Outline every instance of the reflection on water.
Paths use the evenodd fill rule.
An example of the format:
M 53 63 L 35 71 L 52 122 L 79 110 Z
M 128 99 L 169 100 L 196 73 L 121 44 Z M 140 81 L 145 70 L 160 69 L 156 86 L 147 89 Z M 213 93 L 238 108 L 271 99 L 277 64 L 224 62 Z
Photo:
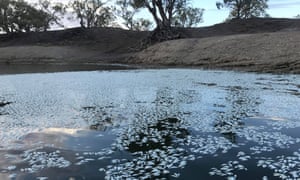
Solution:
M 142 127 L 143 129 L 136 130 L 132 131 L 132 128 L 129 133 L 131 134 L 124 134 L 121 141 L 122 141 L 124 148 L 133 153 L 141 151 L 147 151 L 155 149 L 166 150 L 167 146 L 172 146 L 176 138 L 184 139 L 189 133 L 187 129 L 183 128 L 180 127 L 180 120 L 176 118 L 168 118 L 166 119 L 160 120 L 155 124 L 151 123 Z
M 189 134 L 188 130 L 181 126 L 181 121 L 176 118 L 168 118 L 164 119 L 145 122 L 142 126 L 131 126 L 120 135 L 115 146 L 120 151 L 127 151 L 133 156 L 124 162 L 120 159 L 114 161 L 119 162 L 113 166 L 108 166 L 106 172 L 106 179 L 125 178 L 135 178 L 139 179 L 142 177 L 146 179 L 161 178 L 167 178 L 170 174 L 170 169 L 184 168 L 188 157 L 194 157 L 191 155 L 187 156 L 186 150 L 180 146 L 180 142 L 183 142 Z
M 300 102 L 295 93 L 299 91 L 300 78 L 296 75 L 284 76 L 262 75 L 219 71 L 175 70 L 155 70 L 61 73 L 16 75 L 0 76 L 0 158 L 0 179 L 159 179 L 298 179 L 300 175 L 299 145 L 300 115 L 298 109 Z
M 117 121 L 113 119 L 111 111 L 115 108 L 112 106 L 108 106 L 110 107 L 83 107 L 81 111 L 82 111 L 82 118 L 84 118 L 87 122 L 88 123 L 91 130 L 96 130 L 105 131 L 110 129 L 108 128 L 114 126 L 114 121 Z
M 241 128 L 243 128 L 244 124 L 243 120 L 248 117 L 258 116 L 258 107 L 260 103 L 260 99 L 253 94 L 249 88 L 244 88 L 240 86 L 230 86 L 226 87 L 227 93 L 225 99 L 227 102 L 225 111 L 219 111 L 215 125 L 216 130 L 222 134 L 232 142 L 236 144 L 237 137 L 236 132 Z
M 135 118 L 123 132 L 118 137 L 115 146 L 117 150 L 129 152 L 132 156 L 131 159 L 127 157 L 127 161 L 123 162 L 121 159 L 113 160 L 117 162 L 114 166 L 108 166 L 106 170 L 106 179 L 117 179 L 121 177 L 125 179 L 132 178 L 156 179 L 167 178 L 170 176 L 170 169 L 185 168 L 188 158 L 194 158 L 194 155 L 188 153 L 181 144 L 187 139 L 190 134 L 187 128 L 182 120 L 178 118 L 180 115 L 180 103 L 186 102 L 183 93 L 175 92 L 167 88 L 162 88 L 157 91 L 151 112 L 149 112 L 145 109 L 141 110 L 135 114 Z

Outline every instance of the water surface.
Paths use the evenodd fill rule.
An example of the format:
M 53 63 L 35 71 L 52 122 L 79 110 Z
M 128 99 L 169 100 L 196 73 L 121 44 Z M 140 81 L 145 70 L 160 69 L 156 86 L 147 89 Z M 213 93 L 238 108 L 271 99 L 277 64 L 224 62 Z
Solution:
M 141 70 L 78 72 L 14 75 L 0 75 L 0 179 L 159 179 L 298 179 L 300 175 L 300 110 L 300 75 L 273 75 L 219 71 L 210 71 L 182 69 L 167 69 L 165 70 Z

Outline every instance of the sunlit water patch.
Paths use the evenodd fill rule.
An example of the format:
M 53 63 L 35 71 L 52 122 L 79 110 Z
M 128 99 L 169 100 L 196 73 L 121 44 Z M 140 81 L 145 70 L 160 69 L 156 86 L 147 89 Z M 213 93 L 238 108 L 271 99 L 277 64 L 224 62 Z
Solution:
M 300 75 L 273 75 L 241 73 L 220 71 L 185 70 L 171 69 L 169 70 L 143 70 L 86 72 L 10 75 L 0 75 L 0 179 L 300 179 L 300 110 Z

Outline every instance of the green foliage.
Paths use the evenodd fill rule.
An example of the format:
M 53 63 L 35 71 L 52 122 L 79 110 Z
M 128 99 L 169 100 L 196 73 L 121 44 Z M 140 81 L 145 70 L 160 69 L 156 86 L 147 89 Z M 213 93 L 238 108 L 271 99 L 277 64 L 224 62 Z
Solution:
M 193 27 L 198 25 L 198 24 L 202 22 L 202 18 L 204 11 L 204 9 L 198 8 L 186 7 L 184 8 L 179 10 L 177 14 L 175 16 L 173 20 L 172 24 L 177 27 Z
M 1 0 L 0 3 L 0 30 L 7 32 L 11 31 L 10 30 L 9 23 L 10 25 L 11 18 L 12 10 L 9 6 L 10 4 L 10 0 Z
M 127 0 L 124 3 L 136 10 L 138 10 L 142 8 L 146 8 L 151 14 L 156 24 L 156 29 L 169 29 L 173 26 L 188 27 L 194 26 L 201 22 L 202 18 L 203 10 L 198 8 L 193 8 L 189 6 L 190 2 L 190 0 Z
M 231 9 L 230 16 L 228 17 L 233 18 L 242 19 L 246 19 L 254 17 L 264 17 L 268 16 L 268 15 L 265 10 L 268 8 L 268 3 L 267 5 L 268 0 L 223 0 L 223 2 L 217 2 L 216 5 L 219 9 L 225 7 Z
M 49 14 L 41 10 L 39 10 L 35 8 L 26 2 L 22 0 L 15 1 L 13 0 L 1 0 L 0 7 L 0 29 L 6 32 L 6 33 L 19 32 L 23 32 L 36 31 L 45 30 L 45 23 L 49 17 Z
M 117 11 L 118 16 L 120 16 L 123 20 L 124 21 L 123 23 L 128 29 L 132 30 L 133 28 L 134 15 L 139 11 L 135 9 L 137 8 L 133 8 L 133 6 L 129 4 L 130 3 L 126 0 L 118 0 L 117 3 L 117 4 L 119 7 L 119 9 Z
M 104 3 L 99 0 L 75 0 L 71 5 L 72 8 L 77 17 L 80 20 L 80 24 L 82 28 L 100 27 L 107 26 L 112 22 L 114 21 L 115 17 L 113 13 L 112 12 L 112 8 L 105 6 L 105 3 Z
M 31 6 L 27 3 L 24 1 L 15 1 L 11 3 L 13 7 L 12 12 L 12 19 L 14 30 L 15 31 L 20 31 L 18 32 L 27 31 L 25 32 L 33 31 L 37 31 L 41 30 L 44 26 L 44 22 L 46 18 L 47 20 L 48 14 L 42 11 L 40 11 Z
M 117 3 L 117 4 L 119 8 L 117 11 L 118 16 L 120 16 L 123 20 L 123 25 L 125 25 L 129 30 L 140 31 L 146 31 L 151 29 L 152 23 L 151 21 L 143 18 L 137 18 L 133 17 L 140 11 L 133 5 L 135 4 L 130 4 L 130 1 L 126 0 L 118 0 Z
M 143 8 L 147 5 L 146 4 L 150 3 L 146 0 L 132 0 L 134 1 L 129 1 L 129 3 L 136 9 Z
M 62 23 L 60 22 L 66 12 L 66 8 L 67 8 L 64 4 L 60 3 L 51 3 L 50 0 L 38 0 L 40 1 L 36 4 L 34 4 L 38 7 L 36 8 L 48 14 L 47 18 L 45 20 L 44 25 L 44 29 L 48 29 L 50 25 L 55 25 L 55 24 L 61 27 L 64 27 Z
M 133 21 L 132 25 L 131 30 L 138 31 L 149 31 L 152 26 L 152 22 L 150 20 L 142 18 L 140 18 L 133 20 Z

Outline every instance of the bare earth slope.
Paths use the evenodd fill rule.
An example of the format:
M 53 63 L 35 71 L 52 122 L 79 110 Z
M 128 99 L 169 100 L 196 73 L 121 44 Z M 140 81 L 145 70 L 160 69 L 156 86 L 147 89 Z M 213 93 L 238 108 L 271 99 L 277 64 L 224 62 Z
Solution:
M 299 63 L 300 59 L 299 49 L 300 45 L 300 19 L 277 19 L 267 18 L 265 19 L 255 18 L 247 20 L 233 20 L 229 22 L 215 25 L 210 27 L 185 29 L 179 29 L 183 39 L 160 43 L 152 46 L 140 52 L 134 52 L 135 48 L 148 34 L 148 32 L 136 32 L 110 28 L 82 29 L 79 28 L 62 31 L 45 32 L 13 35 L 13 36 L 0 35 L 0 73 L 7 69 L 14 69 L 16 65 L 28 64 L 32 67 L 38 65 L 51 66 L 54 71 L 61 68 L 52 65 L 60 66 L 64 65 L 66 68 L 72 70 L 72 66 L 101 66 L 109 64 L 126 64 L 130 66 L 137 65 L 143 67 L 149 66 L 156 67 L 166 66 L 206 68 L 235 69 L 250 71 L 285 73 L 300 73 L 300 67 Z
M 183 39 L 165 42 L 152 46 L 133 57 L 131 63 L 138 63 L 147 65 L 182 66 L 191 66 L 208 68 L 236 69 L 249 71 L 270 72 L 277 72 L 300 73 L 300 31 L 296 31 L 292 32 L 264 33 L 255 34 L 235 35 L 204 38 Z
M 4 35 L 0 36 L 0 65 L 3 64 L 72 64 L 93 63 L 116 62 L 120 59 L 124 59 L 127 54 L 132 52 L 131 46 L 137 45 L 141 40 L 147 36 L 147 32 L 135 32 L 112 28 L 84 29 L 77 28 L 63 31 L 57 31 L 34 33 L 13 35 L 9 37 Z

